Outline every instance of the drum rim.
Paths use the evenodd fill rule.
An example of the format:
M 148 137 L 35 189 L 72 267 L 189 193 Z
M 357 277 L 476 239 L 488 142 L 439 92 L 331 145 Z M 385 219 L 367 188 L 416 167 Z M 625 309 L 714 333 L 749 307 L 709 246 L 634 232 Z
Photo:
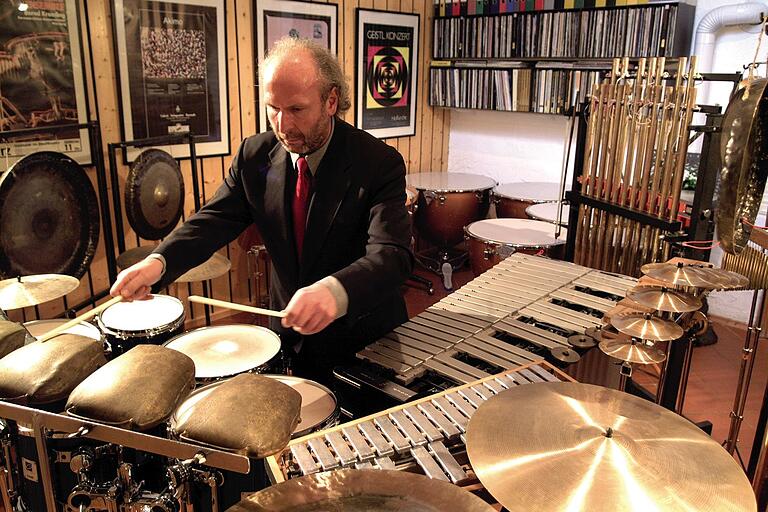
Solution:
M 300 382 L 309 382 L 329 395 L 333 398 L 336 405 L 333 411 L 327 417 L 317 424 L 304 429 L 300 431 L 293 432 L 292 439 L 296 439 L 318 431 L 327 428 L 332 425 L 327 422 L 332 421 L 337 421 L 340 415 L 340 407 L 338 399 L 335 394 L 326 386 L 319 382 L 304 378 L 295 376 L 276 374 L 261 374 L 264 376 L 272 378 L 290 380 Z
M 205 385 L 214 383 L 245 373 L 257 373 L 262 374 L 259 368 L 266 368 L 267 364 L 280 354 L 282 344 L 279 335 L 270 329 L 265 327 L 251 324 L 236 323 L 234 324 L 205 326 L 196 328 L 176 335 L 161 345 L 176 351 L 173 347 L 167 346 L 177 339 L 196 332 L 204 330 L 210 330 L 214 328 L 223 328 L 235 326 L 244 326 L 268 332 L 277 340 L 277 351 L 269 359 L 258 365 L 245 370 L 225 375 L 199 377 L 195 376 L 196 381 L 205 383 Z
M 507 199 L 519 201 L 528 202 L 535 204 L 551 202 L 557 202 L 558 198 L 550 199 L 535 199 L 513 196 L 502 192 L 498 190 L 501 187 L 512 185 L 523 185 L 521 184 L 530 185 L 548 185 L 552 184 L 560 187 L 560 184 L 556 182 L 510 182 L 497 184 L 494 188 L 493 193 L 495 197 L 505 198 Z
M 494 179 L 484 175 L 467 173 L 428 172 L 430 173 L 416 173 L 410 174 L 411 180 L 417 176 L 436 175 L 446 176 L 450 174 L 455 177 L 458 176 L 476 178 L 485 178 L 491 181 L 491 185 L 472 188 L 460 188 L 450 187 L 446 188 L 432 187 L 424 185 L 418 185 L 407 180 L 406 185 L 414 188 L 418 191 L 428 191 L 442 193 L 461 193 L 482 191 L 491 190 L 498 186 L 498 182 Z
M 184 324 L 186 317 L 186 313 L 183 303 L 175 297 L 169 295 L 159 294 L 153 294 L 154 297 L 162 297 L 171 299 L 176 302 L 181 306 L 181 316 L 173 321 L 163 325 L 141 330 L 125 330 L 115 329 L 104 324 L 101 316 L 111 308 L 107 308 L 97 315 L 97 320 L 98 326 L 102 333 L 121 339 L 126 339 L 150 337 L 160 334 L 174 331 Z
M 536 203 L 529 205 L 531 206 L 526 207 L 525 213 L 533 220 L 537 220 L 541 222 L 545 222 L 551 224 L 558 224 L 562 227 L 567 227 L 568 223 L 567 218 L 564 222 L 561 218 L 560 223 L 555 220 L 545 219 L 534 214 L 529 211 L 532 207 L 544 204 L 552 203 L 556 203 L 556 201 L 548 201 L 544 202 Z M 571 206 L 569 204 L 563 203 L 563 213 Z
M 30 326 L 45 323 L 60 321 L 61 322 L 60 326 L 69 321 L 68 319 L 53 318 L 55 319 L 40 319 L 27 321 L 22 323 L 22 324 L 26 329 L 29 324 Z M 103 333 L 98 326 L 90 322 L 84 320 L 75 325 L 86 325 L 100 335 L 98 340 L 103 341 Z M 31 333 L 30 331 L 30 335 L 34 337 Z M 29 329 L 26 330 L 29 332 Z
M 473 234 L 469 230 L 469 228 L 476 223 L 481 222 L 484 220 L 495 220 L 493 219 L 484 219 L 469 224 L 463 228 L 465 233 L 465 238 L 478 240 L 479 242 L 491 245 L 510 247 L 517 249 L 521 248 L 534 250 L 539 249 L 546 249 L 565 244 L 567 241 L 564 239 L 554 239 L 553 243 L 545 245 L 537 244 L 538 245 L 528 244 L 524 244 L 500 241 L 483 237 Z M 555 226 L 555 224 L 542 221 L 535 221 Z M 511 220 L 533 220 L 531 219 L 508 219 Z

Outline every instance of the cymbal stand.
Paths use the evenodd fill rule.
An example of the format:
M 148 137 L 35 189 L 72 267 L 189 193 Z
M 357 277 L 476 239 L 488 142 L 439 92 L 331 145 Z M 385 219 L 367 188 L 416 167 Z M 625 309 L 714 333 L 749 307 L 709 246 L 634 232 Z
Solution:
M 620 366 L 620 376 L 618 386 L 618 390 L 624 392 L 626 388 L 626 384 L 632 375 L 633 368 L 631 363 L 627 361 L 622 361 L 622 364 Z

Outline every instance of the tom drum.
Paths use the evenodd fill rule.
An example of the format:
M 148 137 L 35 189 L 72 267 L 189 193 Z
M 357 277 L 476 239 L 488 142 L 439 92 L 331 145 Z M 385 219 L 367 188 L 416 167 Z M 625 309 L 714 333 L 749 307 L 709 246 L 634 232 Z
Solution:
M 549 202 L 530 205 L 525 211 L 529 219 L 537 220 L 554 224 L 558 216 L 558 202 Z M 564 227 L 567 227 L 570 209 L 568 204 L 562 204 L 562 208 L 559 219 L 559 224 Z
M 560 193 L 560 187 L 559 183 L 546 182 L 519 182 L 517 183 L 509 183 L 498 185 L 493 192 L 496 212 L 496 216 L 500 218 L 527 218 L 526 209 L 532 205 L 541 203 L 554 202 L 558 200 Z

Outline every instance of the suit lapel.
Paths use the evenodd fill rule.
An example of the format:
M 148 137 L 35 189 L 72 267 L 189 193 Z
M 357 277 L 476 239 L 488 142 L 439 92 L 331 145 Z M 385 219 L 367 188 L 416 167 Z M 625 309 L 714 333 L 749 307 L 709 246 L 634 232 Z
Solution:
M 351 164 L 345 151 L 346 127 L 342 121 L 337 120 L 332 139 L 315 175 L 315 186 L 314 193 L 309 210 L 303 250 L 300 267 L 300 277 L 302 281 L 308 274 L 316 260 L 327 234 L 350 184 L 349 168 Z
M 298 272 L 295 242 L 290 222 L 289 210 L 290 206 L 290 196 L 287 191 L 286 184 L 291 167 L 287 151 L 277 142 L 275 147 L 270 153 L 270 165 L 267 173 L 264 200 L 265 218 L 274 223 L 274 233 L 279 239 L 277 244 L 273 244 L 272 250 L 277 250 L 281 253 L 270 255 L 277 265 L 284 266 L 291 279 L 290 283 L 284 283 L 284 285 L 290 284 L 294 286 L 298 283 Z

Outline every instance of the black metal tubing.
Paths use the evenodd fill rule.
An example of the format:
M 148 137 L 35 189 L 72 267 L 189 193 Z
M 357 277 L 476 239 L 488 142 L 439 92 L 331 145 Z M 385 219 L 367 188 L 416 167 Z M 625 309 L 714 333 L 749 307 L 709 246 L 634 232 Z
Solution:
M 581 188 L 581 184 L 579 180 L 583 168 L 585 153 L 587 126 L 587 111 L 589 103 L 584 101 L 577 109 L 576 113 L 577 131 L 576 144 L 572 177 L 571 191 L 575 191 L 580 194 Z M 574 261 L 577 230 L 579 205 L 571 202 L 569 208 L 568 227 L 564 260 L 572 262 Z M 566 197 L 571 193 L 566 192 Z
M 570 202 L 572 206 L 581 204 L 602 210 L 612 214 L 636 221 L 648 226 L 670 232 L 675 232 L 680 230 L 681 224 L 679 221 L 667 221 L 641 211 L 607 202 L 583 195 L 578 191 L 573 190 L 566 193 L 566 197 Z

